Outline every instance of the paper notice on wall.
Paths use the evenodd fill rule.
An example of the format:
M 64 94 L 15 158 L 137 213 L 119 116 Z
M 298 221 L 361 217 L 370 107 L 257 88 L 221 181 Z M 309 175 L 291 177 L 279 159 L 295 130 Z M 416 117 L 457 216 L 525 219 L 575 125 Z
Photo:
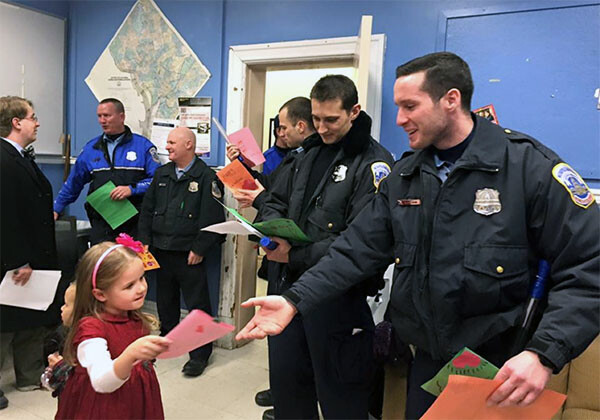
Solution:
M 166 144 L 169 133 L 175 128 L 179 126 L 179 121 L 174 119 L 163 119 L 155 118 L 153 121 L 151 135 L 151 141 L 157 148 L 159 155 L 165 156 L 169 154 L 166 150 Z
M 211 124 L 211 116 L 212 98 L 208 97 L 182 97 L 178 99 L 180 115 L 179 113 L 180 126 L 184 126 L 190 128 L 196 136 L 196 154 L 206 157 L 210 156 L 211 146 L 210 142 Z

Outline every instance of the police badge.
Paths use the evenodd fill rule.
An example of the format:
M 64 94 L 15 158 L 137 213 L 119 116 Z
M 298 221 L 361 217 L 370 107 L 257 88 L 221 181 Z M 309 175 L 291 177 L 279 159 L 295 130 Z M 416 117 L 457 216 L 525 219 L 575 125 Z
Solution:
M 137 159 L 137 155 L 135 151 L 128 151 L 126 155 L 126 159 L 130 161 L 135 161 Z
M 188 190 L 193 193 L 198 191 L 198 183 L 195 181 L 191 181 L 189 184 Z
M 346 177 L 346 172 L 347 174 L 348 167 L 344 165 L 338 165 L 334 170 L 333 175 L 332 173 L 332 178 L 334 182 L 339 182 L 343 181 Z
M 475 196 L 475 200 L 473 206 L 475 212 L 482 215 L 487 216 L 497 213 L 501 212 L 501 203 L 499 197 L 500 194 L 497 190 L 489 188 L 484 188 L 476 191 Z

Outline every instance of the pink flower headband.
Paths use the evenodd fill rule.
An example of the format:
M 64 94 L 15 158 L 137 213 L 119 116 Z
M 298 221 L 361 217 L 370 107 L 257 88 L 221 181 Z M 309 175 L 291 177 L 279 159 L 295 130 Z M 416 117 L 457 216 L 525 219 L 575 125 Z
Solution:
M 139 241 L 135 241 L 132 237 L 122 232 L 116 239 L 117 244 L 114 245 L 107 249 L 99 258 L 94 268 L 92 276 L 92 285 L 94 290 L 96 287 L 96 281 L 97 273 L 102 262 L 114 249 L 124 246 L 132 250 L 137 253 L 144 252 L 144 248 L 143 244 Z

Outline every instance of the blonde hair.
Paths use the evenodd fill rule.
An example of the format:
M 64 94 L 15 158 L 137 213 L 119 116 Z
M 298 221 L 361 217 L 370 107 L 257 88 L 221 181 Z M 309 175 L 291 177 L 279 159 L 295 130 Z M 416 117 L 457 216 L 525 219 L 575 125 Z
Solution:
M 78 328 L 79 322 L 85 317 L 91 316 L 102 320 L 101 316 L 104 311 L 104 303 L 96 299 L 92 292 L 92 275 L 97 262 L 102 254 L 116 243 L 111 242 L 102 242 L 90 248 L 82 257 L 77 266 L 76 273 L 76 290 L 75 301 L 72 316 L 72 325 L 65 341 L 64 352 L 64 359 L 71 365 L 76 365 L 76 351 L 73 347 L 73 340 Z M 96 278 L 96 288 L 105 291 L 126 271 L 132 261 L 139 257 L 134 251 L 125 246 L 120 246 L 111 251 L 102 261 L 97 271 Z M 144 328 L 148 331 L 158 330 L 159 326 L 158 320 L 150 314 L 145 313 L 138 309 L 130 312 L 130 316 L 141 321 Z

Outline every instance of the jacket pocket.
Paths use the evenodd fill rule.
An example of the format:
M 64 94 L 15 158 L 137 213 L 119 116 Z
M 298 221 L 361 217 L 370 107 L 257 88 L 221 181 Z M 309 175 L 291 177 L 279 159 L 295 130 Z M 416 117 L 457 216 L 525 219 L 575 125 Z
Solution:
M 401 242 L 397 242 L 394 246 L 394 268 L 399 269 L 413 266 L 416 253 L 417 245 Z
M 335 211 L 320 207 L 315 207 L 308 218 L 309 222 L 317 227 L 321 232 L 337 234 L 346 229 L 347 226 L 343 211 Z
M 512 246 L 473 244 L 465 247 L 464 261 L 465 273 L 464 283 L 462 287 L 464 302 L 463 309 L 464 313 L 472 315 L 491 313 L 517 305 L 523 302 L 527 295 L 529 282 L 528 248 L 521 246 Z

